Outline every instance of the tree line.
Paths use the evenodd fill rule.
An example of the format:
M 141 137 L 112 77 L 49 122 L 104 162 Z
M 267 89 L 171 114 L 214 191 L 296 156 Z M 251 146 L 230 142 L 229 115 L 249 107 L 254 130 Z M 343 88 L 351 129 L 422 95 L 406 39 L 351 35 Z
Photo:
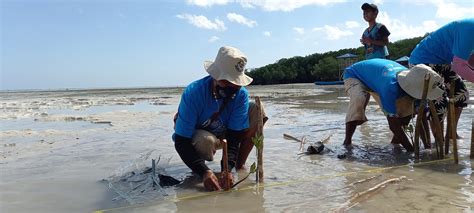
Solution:
M 252 83 L 254 85 L 278 84 L 293 83 L 311 83 L 315 81 L 333 81 L 338 80 L 344 69 L 347 62 L 342 59 L 336 59 L 336 57 L 347 53 L 358 55 L 353 60 L 357 61 L 364 60 L 364 49 L 362 46 L 357 48 L 350 48 L 322 53 L 316 53 L 305 56 L 297 56 L 290 58 L 283 58 L 272 64 L 257 68 L 246 70 L 246 74 L 254 79 Z M 389 44 L 388 47 L 390 55 L 388 59 L 395 60 L 403 56 L 409 56 L 414 48 L 427 34 L 424 36 L 411 38 L 397 41 Z

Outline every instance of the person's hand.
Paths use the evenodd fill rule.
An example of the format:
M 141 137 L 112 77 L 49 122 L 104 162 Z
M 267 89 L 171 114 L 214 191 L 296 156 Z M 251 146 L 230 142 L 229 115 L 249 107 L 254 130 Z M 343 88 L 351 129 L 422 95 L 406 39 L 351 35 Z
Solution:
M 364 44 L 370 45 L 372 43 L 372 39 L 369 37 L 362 37 L 361 42 Z
M 230 188 L 233 184 L 233 176 L 231 172 L 222 172 L 221 175 L 221 177 L 219 181 L 220 183 L 221 188 L 225 188 L 226 180 L 229 184 L 229 186 Z
M 203 176 L 203 183 L 205 188 L 210 191 L 214 191 L 221 190 L 221 187 L 220 187 L 218 178 L 215 175 L 211 170 L 207 170 Z

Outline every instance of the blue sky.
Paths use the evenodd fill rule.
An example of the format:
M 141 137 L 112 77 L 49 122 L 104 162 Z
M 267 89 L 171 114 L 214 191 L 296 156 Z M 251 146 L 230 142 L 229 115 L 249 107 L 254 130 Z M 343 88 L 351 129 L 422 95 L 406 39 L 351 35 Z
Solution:
M 360 7 L 364 1 L 340 0 L 191 0 L 183 1 L 161 0 L 16 0 L 1 0 L 1 77 L 0 89 L 47 89 L 182 86 L 207 75 L 203 67 L 203 60 L 214 60 L 219 47 L 226 45 L 235 46 L 248 56 L 247 68 L 259 67 L 285 58 L 360 46 L 359 39 L 367 24 L 363 19 Z M 474 16 L 474 0 L 375 0 L 380 12 L 377 20 L 385 24 L 391 33 L 390 40 L 394 41 L 421 35 L 434 30 L 453 20 Z

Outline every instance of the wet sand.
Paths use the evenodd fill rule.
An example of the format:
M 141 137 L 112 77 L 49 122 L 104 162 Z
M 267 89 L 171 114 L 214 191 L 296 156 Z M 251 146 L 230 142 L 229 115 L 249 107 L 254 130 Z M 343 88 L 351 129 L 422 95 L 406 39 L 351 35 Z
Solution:
M 253 86 L 249 88 L 251 95 L 260 95 L 270 119 L 265 127 L 265 145 L 264 154 L 265 184 L 256 185 L 254 175 L 231 192 L 221 193 L 209 193 L 204 191 L 199 181 L 181 161 L 175 151 L 171 140 L 173 115 L 177 108 L 181 88 L 101 90 L 0 93 L 2 102 L 0 120 L 0 212 L 92 212 L 98 210 L 105 212 L 190 212 L 212 212 L 233 211 L 256 212 L 270 211 L 305 212 L 322 212 L 347 210 L 351 212 L 394 212 L 398 211 L 441 212 L 471 212 L 474 208 L 474 188 L 472 182 L 472 161 L 468 159 L 474 106 L 470 105 L 462 114 L 458 130 L 463 139 L 459 140 L 460 164 L 455 166 L 451 160 L 435 162 L 435 151 L 422 149 L 422 162 L 431 162 L 417 165 L 413 155 L 394 150 L 389 143 L 391 135 L 385 118 L 373 101 L 366 110 L 369 122 L 359 127 L 354 136 L 354 150 L 350 154 L 341 146 L 344 136 L 344 120 L 348 99 L 340 86 L 316 87 L 311 84 L 293 84 L 295 85 Z M 159 170 L 184 182 L 174 187 L 148 187 L 146 178 L 137 186 L 120 180 L 131 171 L 142 171 L 151 165 L 151 160 L 160 157 Z M 313 142 L 332 135 L 327 146 L 330 150 L 321 155 L 299 155 L 299 144 L 283 138 L 283 132 Z M 399 182 L 389 184 L 375 192 L 350 202 L 351 198 L 385 180 L 402 176 L 407 177 Z M 215 170 L 220 170 L 218 161 L 208 163 Z M 257 160 L 253 153 L 247 161 L 248 165 Z M 352 183 L 372 177 L 369 181 L 358 184 Z M 347 157 L 339 160 L 337 156 L 345 153 Z M 469 84 L 470 92 L 474 95 L 473 85 Z M 234 173 L 235 177 L 243 177 L 242 173 Z M 220 153 L 214 158 L 220 159 Z

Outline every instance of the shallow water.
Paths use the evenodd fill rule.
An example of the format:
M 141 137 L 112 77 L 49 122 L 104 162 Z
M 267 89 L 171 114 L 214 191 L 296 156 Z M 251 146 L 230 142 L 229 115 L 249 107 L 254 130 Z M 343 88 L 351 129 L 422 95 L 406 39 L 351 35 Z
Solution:
M 261 96 L 269 119 L 265 127 L 264 167 L 265 171 L 264 184 L 255 184 L 254 174 L 231 192 L 219 193 L 209 193 L 204 191 L 199 181 L 181 161 L 175 151 L 171 140 L 173 115 L 179 102 L 180 88 L 146 89 L 8 92 L 0 93 L 2 101 L 0 123 L 0 212 L 92 212 L 98 210 L 105 212 L 191 212 L 214 212 L 231 211 L 254 212 L 325 212 L 329 211 L 374 212 L 415 211 L 428 212 L 471 212 L 474 208 L 474 190 L 472 174 L 472 162 L 469 158 L 472 116 L 474 108 L 470 105 L 463 113 L 459 125 L 458 132 L 464 139 L 458 140 L 460 157 L 459 165 L 455 165 L 451 159 L 436 161 L 436 151 L 422 149 L 421 161 L 415 160 L 413 155 L 393 148 L 389 143 L 391 136 L 386 120 L 375 103 L 371 102 L 367 110 L 368 122 L 357 129 L 353 139 L 355 147 L 349 154 L 343 147 L 345 111 L 349 100 L 340 86 L 316 87 L 311 84 L 256 86 L 249 87 L 250 94 Z M 118 180 L 132 171 L 141 171 L 151 165 L 151 159 L 161 158 L 159 166 L 160 171 L 184 181 L 181 185 L 154 189 L 146 184 L 136 187 L 144 192 L 133 190 L 131 183 Z M 283 138 L 284 133 L 313 142 L 331 136 L 322 155 L 300 155 L 300 144 Z M 406 176 L 375 191 L 351 201 L 351 198 L 386 180 Z M 252 153 L 247 162 L 248 166 L 257 159 Z M 219 162 L 208 163 L 215 170 L 219 170 Z M 235 173 L 235 178 L 241 178 L 244 173 Z M 343 160 L 337 157 L 342 154 L 347 154 Z M 372 178 L 360 184 L 354 182 Z M 220 159 L 220 153 L 214 158 Z

